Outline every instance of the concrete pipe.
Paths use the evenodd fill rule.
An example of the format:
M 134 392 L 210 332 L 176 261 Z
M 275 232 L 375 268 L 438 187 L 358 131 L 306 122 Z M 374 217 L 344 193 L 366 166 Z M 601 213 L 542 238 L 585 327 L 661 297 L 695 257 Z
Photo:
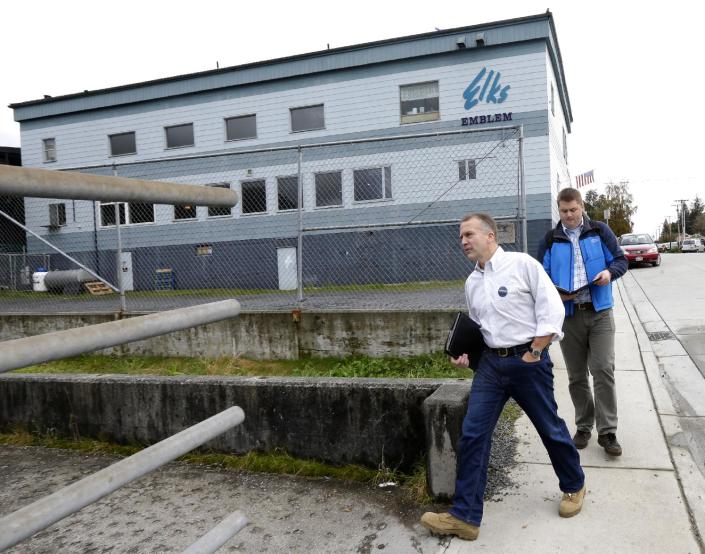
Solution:
M 176 331 L 235 317 L 240 314 L 240 303 L 236 300 L 232 299 L 153 314 L 23 338 L 0 342 L 0 373 L 23 367 L 65 358 L 130 342 L 142 340 Z
M 238 202 L 238 196 L 235 191 L 225 188 L 192 185 L 73 172 L 16 167 L 0 164 L 0 196 L 38 197 L 83 200 L 93 200 L 105 202 L 138 202 L 160 204 L 191 204 L 201 206 L 214 206 L 232 207 Z

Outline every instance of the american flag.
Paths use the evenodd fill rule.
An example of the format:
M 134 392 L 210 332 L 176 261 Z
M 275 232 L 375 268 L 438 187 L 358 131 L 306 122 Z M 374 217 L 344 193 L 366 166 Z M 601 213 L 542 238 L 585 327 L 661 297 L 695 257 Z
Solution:
M 584 186 L 588 185 L 594 182 L 594 169 L 575 177 L 576 181 L 576 188 L 580 188 Z

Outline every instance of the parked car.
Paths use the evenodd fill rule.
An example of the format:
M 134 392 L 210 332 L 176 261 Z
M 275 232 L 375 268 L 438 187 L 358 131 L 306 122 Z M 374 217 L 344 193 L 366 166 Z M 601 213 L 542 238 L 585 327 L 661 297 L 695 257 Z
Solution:
M 705 244 L 702 239 L 698 238 L 688 238 L 684 239 L 681 245 L 681 251 L 685 253 L 686 252 L 701 252 L 705 251 Z
M 619 242 L 629 263 L 630 267 L 642 263 L 649 263 L 655 266 L 659 266 L 661 262 L 661 256 L 656 245 L 650 235 L 646 234 L 626 234 L 619 237 Z
M 656 243 L 659 252 L 665 252 L 670 250 L 674 250 L 678 248 L 678 243 L 675 241 L 671 242 L 666 242 Z

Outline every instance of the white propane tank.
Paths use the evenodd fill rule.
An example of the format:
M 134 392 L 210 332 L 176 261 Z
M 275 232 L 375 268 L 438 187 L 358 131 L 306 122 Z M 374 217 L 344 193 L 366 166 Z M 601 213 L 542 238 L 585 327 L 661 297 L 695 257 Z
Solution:
M 38 292 L 47 292 L 48 290 L 45 284 L 45 278 L 48 272 L 43 268 L 41 267 L 36 269 L 38 270 L 32 274 L 32 283 L 33 291 Z

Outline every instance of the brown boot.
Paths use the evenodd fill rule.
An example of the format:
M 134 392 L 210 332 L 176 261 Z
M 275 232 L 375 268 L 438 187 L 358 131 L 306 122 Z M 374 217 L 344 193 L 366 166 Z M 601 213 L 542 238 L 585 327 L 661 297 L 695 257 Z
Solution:
M 576 516 L 581 510 L 583 505 L 584 497 L 586 493 L 586 486 L 584 485 L 582 489 L 574 493 L 564 493 L 560 504 L 559 511 L 559 516 L 566 518 Z
M 479 534 L 479 527 L 472 524 L 461 521 L 449 513 L 441 513 L 425 512 L 421 518 L 421 525 L 432 532 L 431 533 L 439 535 L 454 535 L 466 540 L 475 540 Z

